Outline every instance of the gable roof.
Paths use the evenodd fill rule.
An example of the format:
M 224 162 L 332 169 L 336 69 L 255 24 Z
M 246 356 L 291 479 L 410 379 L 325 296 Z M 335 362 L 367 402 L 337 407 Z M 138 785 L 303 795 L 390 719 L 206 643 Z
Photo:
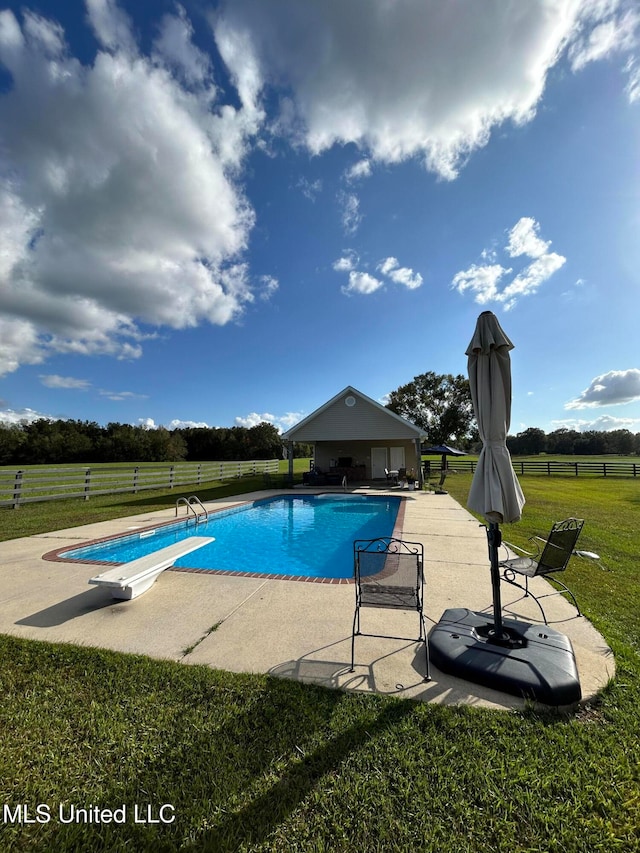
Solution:
M 423 430 L 404 418 L 391 411 L 352 386 L 348 386 L 282 435 L 283 440 L 311 442 L 325 440 L 343 440 L 418 439 L 424 436 Z

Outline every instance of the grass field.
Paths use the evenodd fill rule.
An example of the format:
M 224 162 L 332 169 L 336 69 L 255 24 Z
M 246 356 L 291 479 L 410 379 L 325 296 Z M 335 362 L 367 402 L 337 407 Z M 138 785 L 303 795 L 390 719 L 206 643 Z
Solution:
M 109 652 L 0 637 L 0 785 L 4 804 L 48 805 L 52 818 L 49 823 L 0 826 L 0 850 L 92 851 L 352 851 L 570 853 L 605 853 L 640 850 L 640 594 L 637 564 L 640 485 L 637 481 L 526 477 L 521 480 L 527 501 L 522 522 L 504 528 L 506 539 L 523 545 L 529 535 L 546 531 L 552 521 L 572 514 L 586 518 L 582 546 L 601 553 L 603 566 L 574 559 L 569 578 L 583 609 L 603 633 L 616 654 L 617 677 L 591 705 L 568 717 L 531 708 L 521 714 L 425 705 L 385 697 L 347 694 L 264 676 L 238 675 Z M 56 817 L 59 806 L 128 807 L 126 824 L 61 824 Z M 165 803 L 173 806 L 173 824 L 134 823 L 133 806 L 158 808 Z M 449 476 L 445 487 L 464 504 L 471 477 L 464 474 Z M 105 514 L 138 511 L 118 500 L 92 511 Z M 38 507 L 48 515 L 51 504 Z

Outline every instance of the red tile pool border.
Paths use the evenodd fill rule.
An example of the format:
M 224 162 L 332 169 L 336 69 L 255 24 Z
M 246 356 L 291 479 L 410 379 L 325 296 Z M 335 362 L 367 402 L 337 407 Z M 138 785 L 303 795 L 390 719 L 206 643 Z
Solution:
M 328 578 L 288 575 L 259 572 L 246 572 L 217 569 L 207 569 L 173 566 L 166 571 L 211 575 L 270 580 L 280 580 L 340 585 L 354 583 L 354 578 Z M 50 551 L 42 555 L 43 560 L 57 562 L 115 567 L 124 564 L 97 560 L 71 558 L 60 556 L 61 552 L 72 550 L 76 548 L 85 547 L 100 544 L 132 535 L 133 531 L 129 533 L 119 533 L 93 539 L 74 546 L 67 545 Z M 392 534 L 392 538 L 402 538 L 407 497 L 403 495 L 392 494 L 387 496 L 401 498 Z M 208 510 L 209 515 L 254 503 L 262 497 L 249 501 L 240 501 L 227 506 Z M 177 519 L 176 518 L 165 521 L 153 523 L 145 527 L 141 526 L 134 532 L 141 532 L 175 524 Z M 335 494 L 339 496 L 343 493 L 331 493 L 325 492 L 321 494 Z M 290 491 L 281 495 L 291 495 Z M 267 497 L 278 497 L 278 495 L 270 495 Z

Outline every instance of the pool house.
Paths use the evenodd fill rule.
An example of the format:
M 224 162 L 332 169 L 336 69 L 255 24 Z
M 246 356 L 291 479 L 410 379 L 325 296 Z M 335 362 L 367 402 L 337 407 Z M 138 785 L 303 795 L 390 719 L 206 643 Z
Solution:
M 289 474 L 293 477 L 293 460 L 292 445 L 296 442 L 310 443 L 314 449 L 314 461 L 316 469 L 326 474 L 341 477 L 346 476 L 348 483 L 368 481 L 387 481 L 386 471 L 413 470 L 417 479 L 421 483 L 420 447 L 425 433 L 418 427 L 351 386 L 347 387 L 281 436 L 289 449 Z

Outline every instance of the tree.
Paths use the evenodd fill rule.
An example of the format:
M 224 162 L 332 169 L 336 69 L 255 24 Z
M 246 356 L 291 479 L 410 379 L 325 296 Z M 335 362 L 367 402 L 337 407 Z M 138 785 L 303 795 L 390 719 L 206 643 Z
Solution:
M 606 443 L 606 450 L 603 452 L 627 455 L 634 453 L 635 441 L 634 436 L 628 429 L 618 429 L 605 433 Z
M 553 454 L 570 455 L 574 453 L 574 448 L 575 442 L 579 439 L 581 434 L 577 431 L 562 427 L 552 432 L 547 435 L 547 452 Z
M 475 424 L 469 382 L 462 374 L 455 376 L 450 374 L 442 375 L 430 371 L 413 378 L 412 382 L 402 386 L 390 393 L 387 408 L 407 419 L 425 431 L 429 444 L 464 444 L 477 439 L 477 428 Z
M 507 445 L 510 452 L 514 455 L 531 455 L 545 452 L 547 444 L 546 436 L 543 430 L 538 428 L 533 427 L 525 430 L 519 433 L 515 436 L 508 436 Z
M 247 458 L 252 459 L 265 459 L 280 458 L 282 454 L 282 440 L 277 429 L 272 423 L 266 422 L 262 422 L 257 425 L 248 429 L 247 437 L 249 441 L 248 454 Z
M 15 464 L 20 457 L 19 451 L 26 439 L 24 431 L 22 427 L 16 424 L 10 424 L 0 423 L 0 465 L 6 465 Z

